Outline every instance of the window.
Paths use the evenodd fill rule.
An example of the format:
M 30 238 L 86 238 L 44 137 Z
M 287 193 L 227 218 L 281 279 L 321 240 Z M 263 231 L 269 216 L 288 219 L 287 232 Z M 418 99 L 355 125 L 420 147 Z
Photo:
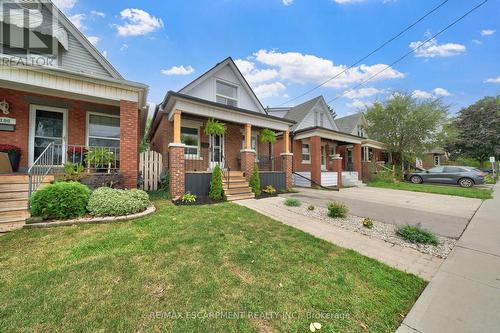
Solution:
M 198 157 L 199 143 L 199 129 L 197 128 L 185 127 L 181 127 L 181 141 L 185 146 L 185 155 L 193 157 L 194 156 Z
M 309 144 L 304 144 L 303 142 L 302 147 L 302 163 L 310 163 L 310 148 Z
M 439 167 L 435 167 L 428 170 L 429 173 L 440 173 L 444 172 L 444 167 L 440 166 Z
M 329 147 L 329 155 L 332 156 L 336 154 L 336 148 L 332 143 Z
M 446 167 L 444 172 L 449 173 L 455 173 L 466 172 L 468 171 L 462 168 L 456 167 Z
M 363 149 L 362 150 L 363 156 L 362 155 L 363 161 L 371 161 L 372 155 L 372 153 L 371 148 L 370 148 L 367 146 L 361 148 Z
M 365 130 L 363 126 L 362 125 L 358 125 L 358 136 L 363 137 L 365 137 Z
M 434 164 L 435 166 L 439 166 L 440 164 L 440 157 L 439 155 L 435 155 L 434 158 Z
M 237 106 L 237 87 L 229 84 L 224 83 L 220 81 L 216 81 L 216 101 L 219 103 L 228 105 L 233 106 Z
M 257 152 L 257 137 L 256 135 L 252 135 L 251 138 L 251 149 Z M 245 139 L 243 136 L 242 145 L 242 149 L 246 149 L 246 144 Z
M 93 147 L 102 147 L 119 148 L 120 144 L 120 118 L 117 116 L 106 115 L 104 114 L 88 113 L 88 122 L 87 126 L 88 130 L 88 146 Z

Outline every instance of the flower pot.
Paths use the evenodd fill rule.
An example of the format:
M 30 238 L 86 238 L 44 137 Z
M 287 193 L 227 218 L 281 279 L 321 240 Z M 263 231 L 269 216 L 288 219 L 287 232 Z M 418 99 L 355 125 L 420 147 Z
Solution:
M 21 154 L 20 154 L 16 152 L 9 152 L 8 154 L 12 169 L 13 172 L 17 172 L 19 168 L 19 166 Z

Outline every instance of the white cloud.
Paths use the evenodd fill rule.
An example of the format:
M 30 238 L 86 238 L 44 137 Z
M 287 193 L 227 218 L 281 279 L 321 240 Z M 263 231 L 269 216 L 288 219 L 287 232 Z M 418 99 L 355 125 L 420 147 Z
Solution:
M 344 97 L 351 99 L 355 99 L 360 98 L 369 97 L 382 92 L 383 91 L 376 88 L 368 87 L 370 88 L 362 88 L 355 90 L 351 90 L 347 91 L 344 95 Z
M 127 44 L 122 44 L 121 48 L 120 46 L 120 51 L 123 51 L 129 48 L 129 45 Z
M 89 41 L 89 42 L 95 46 L 100 40 L 100 38 L 96 36 L 86 36 L 86 37 Z
M 491 83 L 500 84 L 500 76 L 499 76 L 495 78 L 490 78 L 485 81 L 487 83 Z
M 434 97 L 435 96 L 431 93 L 421 90 L 417 90 L 419 89 L 415 90 L 414 90 L 412 94 L 413 97 L 423 99 L 429 99 Z
M 473 38 L 472 42 L 478 45 L 482 45 L 483 44 L 480 40 L 474 39 Z
M 195 71 L 193 67 L 189 65 L 185 67 L 186 66 L 180 65 L 182 66 L 174 66 L 169 69 L 165 69 L 161 70 L 161 73 L 168 76 L 179 76 L 192 74 Z
M 283 83 L 279 82 L 272 82 L 274 83 L 262 84 L 257 86 L 253 89 L 256 95 L 260 98 L 265 98 L 275 96 L 277 96 L 286 89 L 286 87 Z
M 283 5 L 288 6 L 292 4 L 293 4 L 294 0 L 282 0 Z
M 423 41 L 417 41 L 409 43 L 409 48 L 416 49 L 414 53 L 416 57 L 424 57 L 428 58 L 441 57 L 445 57 L 458 55 L 466 51 L 466 47 L 462 44 L 452 43 L 439 44 L 435 38 L 425 43 L 425 45 Z
M 481 30 L 480 34 L 482 35 L 480 36 L 490 36 L 492 35 L 497 31 L 493 29 L 484 29 L 486 30 Z
M 443 88 L 439 87 L 433 90 L 434 95 L 439 96 L 443 96 L 443 97 L 447 96 L 451 96 L 451 93 L 447 90 Z
M 303 54 L 296 52 L 281 53 L 274 51 L 260 50 L 254 54 L 255 61 L 261 64 L 266 65 L 277 71 L 279 78 L 301 84 L 314 83 L 321 83 L 345 70 L 348 67 L 344 65 L 336 65 L 330 60 L 311 55 Z M 343 87 L 353 83 L 357 83 L 367 79 L 387 66 L 384 64 L 377 64 L 373 65 L 361 65 L 350 69 L 341 75 L 325 84 L 325 87 Z M 403 78 L 404 74 L 394 69 L 389 68 L 373 80 L 382 80 L 398 78 Z
M 347 103 L 346 106 L 350 108 L 362 109 L 367 108 L 373 105 L 373 103 L 371 102 L 363 101 L 358 99 L 354 99 L 351 103 Z
M 274 79 L 278 76 L 278 72 L 274 69 L 262 69 L 260 70 L 255 68 L 255 64 L 249 61 L 240 59 L 235 59 L 235 63 L 247 81 L 252 85 L 259 83 L 266 82 Z
M 159 18 L 153 16 L 144 10 L 132 8 L 128 8 L 121 11 L 121 18 L 125 23 L 122 25 L 116 25 L 117 31 L 120 36 L 136 36 L 145 35 L 163 27 L 164 25 L 163 21 Z
M 77 1 L 75 0 L 52 0 L 52 1 L 61 11 L 65 12 L 73 8 L 75 5 Z
M 76 14 L 69 16 L 69 18 L 70 20 L 76 28 L 80 30 L 85 30 L 86 27 L 84 26 L 83 21 L 86 17 L 86 15 L 84 14 Z
M 348 4 L 357 3 L 365 1 L 366 0 L 332 0 L 338 4 Z
M 93 16 L 97 16 L 103 18 L 106 16 L 105 13 L 94 10 L 92 10 L 91 13 Z

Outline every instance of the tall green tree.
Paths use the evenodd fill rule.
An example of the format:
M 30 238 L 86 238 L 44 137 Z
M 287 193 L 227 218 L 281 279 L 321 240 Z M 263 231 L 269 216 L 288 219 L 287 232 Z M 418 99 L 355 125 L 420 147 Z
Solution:
M 481 169 L 485 161 L 491 156 L 500 156 L 500 96 L 494 97 L 486 97 L 465 108 L 460 110 L 452 125 L 456 135 L 445 147 L 456 156 L 472 158 L 480 162 Z
M 448 107 L 442 103 L 440 99 L 434 99 L 422 100 L 414 98 L 411 94 L 398 92 L 394 94 L 384 102 L 378 102 L 366 110 L 366 118 L 369 124 L 368 133 L 371 138 L 385 144 L 388 150 L 395 158 L 394 162 L 401 165 L 412 157 L 421 155 L 424 151 L 434 147 L 441 137 L 441 131 L 447 117 L 448 111 Z

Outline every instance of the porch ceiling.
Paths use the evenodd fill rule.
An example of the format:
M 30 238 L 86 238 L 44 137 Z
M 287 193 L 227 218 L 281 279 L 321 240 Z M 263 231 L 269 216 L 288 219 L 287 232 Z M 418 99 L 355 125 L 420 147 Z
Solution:
M 241 124 L 250 124 L 256 127 L 267 128 L 278 131 L 288 131 L 293 122 L 285 119 L 258 113 L 234 107 L 227 106 L 217 103 L 208 101 L 177 93 L 169 93 L 163 111 L 167 113 L 170 121 L 172 118 L 175 110 L 179 110 L 184 113 L 202 117 L 213 118 L 224 121 Z

